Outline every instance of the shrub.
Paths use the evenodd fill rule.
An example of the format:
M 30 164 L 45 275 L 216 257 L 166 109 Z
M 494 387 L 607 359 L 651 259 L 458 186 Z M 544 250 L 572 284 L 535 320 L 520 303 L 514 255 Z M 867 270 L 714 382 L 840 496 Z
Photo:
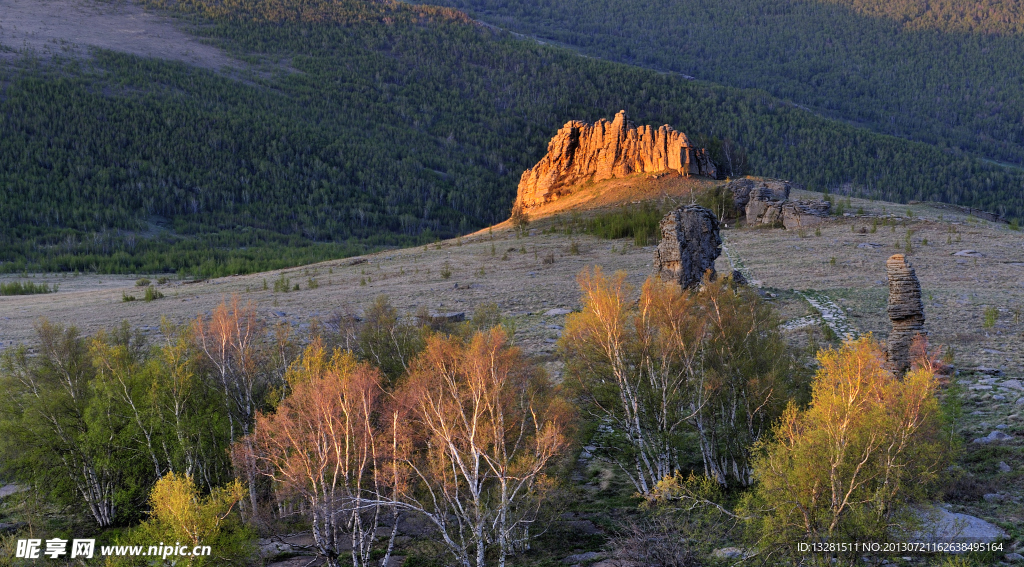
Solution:
M 987 307 L 984 311 L 984 319 L 983 324 L 984 328 L 990 328 L 994 327 L 997 321 L 998 316 L 999 312 L 996 307 Z
M 819 369 L 813 380 L 811 404 L 805 410 L 791 403 L 776 426 L 770 440 L 760 441 L 751 467 L 758 482 L 741 507 L 764 546 L 775 549 L 782 553 L 797 553 L 791 542 L 888 541 L 900 535 L 898 526 L 912 528 L 915 522 L 909 506 L 936 494 L 951 452 L 941 409 L 936 395 L 937 383 L 934 373 L 919 365 L 900 380 L 884 369 L 884 347 L 869 336 L 818 353 Z
M 56 284 L 51 288 L 47 283 L 37 284 L 27 281 L 25 282 L 13 282 L 4 284 L 0 284 L 0 295 L 6 296 L 54 293 L 58 291 L 58 285 Z
M 152 283 L 149 279 L 145 278 L 141 278 L 137 280 L 136 279 L 135 285 L 138 287 L 144 287 L 148 286 Z
M 152 286 L 148 286 L 145 291 L 143 300 L 147 302 L 162 298 L 164 297 L 164 294 Z
M 620 208 L 613 212 L 604 214 L 587 221 L 584 229 L 586 232 L 605 239 L 615 239 L 633 237 L 636 243 L 642 242 L 657 241 L 660 222 L 665 212 L 651 203 L 645 202 L 641 207 L 630 205 Z

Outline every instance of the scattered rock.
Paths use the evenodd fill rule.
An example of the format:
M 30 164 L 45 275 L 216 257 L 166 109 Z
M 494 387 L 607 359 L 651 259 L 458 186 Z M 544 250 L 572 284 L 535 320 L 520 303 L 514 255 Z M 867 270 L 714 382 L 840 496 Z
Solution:
M 1002 395 L 997 394 L 992 396 L 992 400 L 995 401 L 1005 401 L 1006 397 Z
M 1024 562 L 1024 555 L 1016 553 L 1009 553 L 1004 556 L 1004 561 L 1011 563 L 1017 563 Z
M 742 559 L 746 557 L 746 552 L 744 549 L 736 547 L 725 547 L 713 551 L 712 555 L 717 558 L 722 559 Z
M 937 505 L 919 509 L 918 513 L 924 524 L 922 531 L 911 534 L 911 540 L 934 542 L 992 542 L 1007 536 L 1001 528 L 979 518 L 965 514 L 953 513 Z
M 876 249 L 884 247 L 884 245 L 876 243 L 861 243 L 857 245 L 857 248 L 872 249 Z
M 21 523 L 0 523 L 0 534 L 15 533 L 27 524 Z
M 974 250 L 962 250 L 952 254 L 953 256 L 966 257 L 985 257 L 985 254 L 978 252 Z
M 1015 379 L 1011 380 L 1007 380 L 999 384 L 1000 387 L 1020 391 L 1024 391 L 1024 385 L 1020 380 Z
M 985 437 L 975 438 L 971 443 L 980 444 L 986 444 L 994 442 L 1006 441 L 1010 440 L 1014 437 L 1001 431 L 995 430 Z
M 605 558 L 605 554 L 598 552 L 588 552 L 584 553 L 569 556 L 563 559 L 562 563 L 570 565 L 580 564 L 586 562 L 594 561 Z
M 533 167 L 524 172 L 519 183 L 516 207 L 527 209 L 553 201 L 572 192 L 572 187 L 587 181 L 600 181 L 627 176 L 636 173 L 652 173 L 671 171 L 686 176 L 693 174 L 716 177 L 717 173 L 705 150 L 692 146 L 687 136 L 667 125 L 655 129 L 650 126 L 637 127 L 627 120 L 625 111 L 619 111 L 611 122 L 601 119 L 592 124 L 576 121 L 567 122 L 549 142 L 547 154 Z
M 6 485 L 0 486 L 0 498 L 4 498 L 13 494 L 27 490 L 28 488 L 24 486 L 15 484 L 8 484 Z
M 572 310 L 561 308 L 555 308 L 549 310 L 544 313 L 545 316 L 560 316 L 569 314 Z
M 701 282 L 706 271 L 710 269 L 710 278 L 715 278 L 714 262 L 721 253 L 721 240 L 718 220 L 710 210 L 696 205 L 686 205 L 666 214 L 660 223 L 661 239 L 654 254 L 654 269 L 664 280 L 677 282 L 685 288 L 693 287 Z
M 1011 467 L 1006 463 L 1004 461 L 1000 461 L 998 464 L 998 468 L 999 472 L 1003 473 L 1007 473 L 1012 472 L 1012 467 Z
M 993 386 L 985 384 L 975 384 L 968 386 L 968 389 L 974 391 L 983 391 L 992 390 Z
M 910 367 L 910 347 L 916 337 L 926 335 L 924 328 L 924 310 L 921 298 L 920 284 L 913 268 L 901 253 L 890 256 L 886 264 L 889 284 L 888 315 L 892 325 L 892 331 L 889 335 L 887 353 L 887 366 L 898 375 L 902 375 Z
M 456 323 L 465 321 L 465 312 L 446 312 L 442 313 L 431 313 L 430 316 L 432 320 L 431 322 L 436 324 L 439 323 Z
M 749 285 L 748 281 L 739 270 L 733 270 L 731 275 L 732 281 L 739 285 Z
M 987 375 L 992 376 L 998 376 L 1002 375 L 1002 371 L 1000 369 L 983 366 L 979 366 L 976 370 L 978 373 Z
M 1000 424 L 996 426 L 996 429 L 1001 430 L 1006 429 L 1009 427 L 1005 424 Z
M 983 499 L 987 502 L 994 503 L 1001 502 L 1005 499 L 1004 495 L 996 493 L 989 493 L 983 495 Z
M 1015 403 L 1015 405 L 1024 406 L 1024 397 L 1020 397 Z

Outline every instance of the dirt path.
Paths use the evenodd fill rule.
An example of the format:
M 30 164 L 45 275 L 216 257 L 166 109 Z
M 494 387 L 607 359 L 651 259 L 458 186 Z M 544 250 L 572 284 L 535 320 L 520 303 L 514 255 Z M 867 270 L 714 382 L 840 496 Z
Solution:
M 0 48 L 0 59 L 18 57 L 20 53 L 33 53 L 40 55 L 88 56 L 90 48 L 101 48 L 143 56 L 175 60 L 206 68 L 218 70 L 224 67 L 241 68 L 244 64 L 233 59 L 217 48 L 203 43 L 196 37 L 186 32 L 172 19 L 159 15 L 127 1 L 101 2 L 90 0 L 0 0 L 0 45 L 15 50 L 16 54 Z

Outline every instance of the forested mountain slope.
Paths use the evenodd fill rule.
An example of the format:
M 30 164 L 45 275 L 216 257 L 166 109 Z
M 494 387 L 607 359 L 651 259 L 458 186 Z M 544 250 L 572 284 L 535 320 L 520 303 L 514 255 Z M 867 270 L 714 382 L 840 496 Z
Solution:
M 985 157 L 1021 165 L 1024 161 L 1024 9 L 1019 1 L 985 0 L 979 2 L 899 0 L 582 0 L 517 0 L 430 0 L 469 11 L 473 16 L 512 30 L 572 45 L 591 55 L 682 73 L 696 78 L 743 88 L 758 88 L 830 116 L 868 126 L 874 130 L 930 143 L 942 148 L 961 148 Z
M 854 183 L 873 195 L 895 200 L 940 199 L 1021 215 L 1024 172 L 986 164 L 967 155 L 877 134 L 820 117 L 755 90 L 738 90 L 590 58 L 493 31 L 452 10 L 394 3 L 312 0 L 149 2 L 189 21 L 198 33 L 263 70 L 243 80 L 176 63 L 100 51 L 90 60 L 51 61 L 28 58 L 0 70 L 0 270 L 178 271 L 211 275 L 259 270 L 356 252 L 366 246 L 410 244 L 467 231 L 507 218 L 520 174 L 544 153 L 548 139 L 569 119 L 593 121 L 624 108 L 638 124 L 670 124 L 705 146 L 725 170 L 789 178 L 815 189 Z

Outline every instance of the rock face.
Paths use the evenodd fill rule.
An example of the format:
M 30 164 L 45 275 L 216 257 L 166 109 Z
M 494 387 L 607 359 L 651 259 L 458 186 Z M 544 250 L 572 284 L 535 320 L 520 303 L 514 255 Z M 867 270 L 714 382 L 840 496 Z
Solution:
M 515 205 L 525 210 L 552 201 L 571 192 L 571 187 L 587 181 L 601 181 L 637 173 L 651 173 L 673 171 L 685 176 L 692 174 L 716 177 L 716 170 L 705 150 L 692 146 L 686 135 L 667 125 L 655 129 L 648 125 L 637 127 L 628 121 L 625 111 L 620 111 L 611 122 L 601 119 L 593 124 L 576 121 L 567 122 L 549 143 L 547 154 L 532 168 L 522 173 Z
M 789 200 L 791 185 L 786 181 L 739 179 L 730 182 L 726 187 L 732 192 L 734 205 L 737 211 L 744 211 L 747 225 L 756 225 L 783 226 L 787 229 L 803 228 L 820 224 L 829 216 L 831 204 L 827 201 Z
M 924 328 L 924 311 L 919 282 L 914 270 L 902 254 L 894 254 L 886 262 L 889 287 L 888 307 L 887 312 L 893 327 L 888 340 L 887 356 L 889 368 L 899 376 L 903 374 L 910 366 L 910 346 L 917 336 L 926 334 Z
M 831 203 L 827 201 L 797 200 L 783 203 L 782 210 L 782 222 L 784 227 L 788 230 L 818 225 L 822 223 L 829 216 Z
M 715 278 L 714 262 L 721 253 L 721 241 L 718 220 L 710 210 L 697 205 L 686 205 L 668 213 L 660 222 L 661 238 L 654 259 L 654 269 L 665 281 L 675 281 L 686 289 L 700 284 L 706 270 L 711 269 L 711 277 Z

